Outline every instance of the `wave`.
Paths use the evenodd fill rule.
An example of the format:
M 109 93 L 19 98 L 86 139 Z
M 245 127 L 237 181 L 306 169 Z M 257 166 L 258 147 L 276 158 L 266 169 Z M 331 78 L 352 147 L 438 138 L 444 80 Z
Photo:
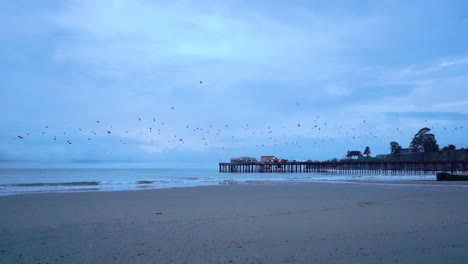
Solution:
M 0 185 L 0 186 L 5 187 L 36 187 L 55 186 L 95 186 L 100 184 L 102 182 L 98 181 L 82 181 L 78 182 L 73 182 L 53 183 L 26 183 L 8 184 Z
M 140 181 L 135 182 L 138 184 L 151 184 L 157 181 L 144 180 L 140 180 Z

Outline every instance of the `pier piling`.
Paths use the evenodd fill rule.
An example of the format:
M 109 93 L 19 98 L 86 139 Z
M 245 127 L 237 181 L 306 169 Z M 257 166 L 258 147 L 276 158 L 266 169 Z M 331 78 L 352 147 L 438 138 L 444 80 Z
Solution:
M 436 162 L 416 161 L 349 161 L 327 162 L 313 162 L 309 161 L 301 162 L 296 161 L 292 162 L 287 162 L 278 163 L 262 163 L 258 162 L 250 163 L 219 163 L 219 172 L 226 173 L 329 173 L 352 174 L 425 174 L 438 172 L 461 173 L 468 173 L 468 161 L 440 161 Z

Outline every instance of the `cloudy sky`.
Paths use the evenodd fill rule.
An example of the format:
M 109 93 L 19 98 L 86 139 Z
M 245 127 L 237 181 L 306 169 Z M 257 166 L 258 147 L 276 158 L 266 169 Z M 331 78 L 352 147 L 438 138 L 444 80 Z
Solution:
M 349 150 L 362 150 L 369 145 L 373 155 L 389 153 L 389 141 L 396 141 L 407 148 L 415 133 L 422 127 L 431 127 L 441 147 L 451 144 L 468 148 L 468 3 L 464 1 L 220 1 L 85 0 L 0 1 L 0 123 L 0 167 L 53 166 L 132 166 L 217 168 L 217 163 L 233 157 L 269 155 L 298 160 L 323 160 L 342 157 Z

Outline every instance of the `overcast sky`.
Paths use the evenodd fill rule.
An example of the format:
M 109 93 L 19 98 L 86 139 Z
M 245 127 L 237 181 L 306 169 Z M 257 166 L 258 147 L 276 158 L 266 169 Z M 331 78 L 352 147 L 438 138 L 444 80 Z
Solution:
M 63 1 L 41 0 L 0 1 L 0 113 L 0 167 L 47 166 L 111 166 L 115 164 L 133 164 L 125 166 L 184 167 L 217 167 L 218 161 L 227 161 L 232 157 L 269 155 L 298 160 L 324 160 L 343 157 L 348 150 L 363 150 L 369 145 L 373 155 L 389 153 L 389 141 L 397 141 L 405 148 L 421 127 L 430 127 L 441 147 L 451 144 L 468 148 L 468 1 L 217 1 L 83 0 Z

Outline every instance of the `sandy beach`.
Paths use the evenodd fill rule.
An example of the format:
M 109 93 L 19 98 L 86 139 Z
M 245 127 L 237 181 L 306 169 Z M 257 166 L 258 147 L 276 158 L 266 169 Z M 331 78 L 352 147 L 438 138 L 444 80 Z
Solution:
M 468 259 L 468 187 L 434 183 L 428 184 L 344 184 L 322 183 L 264 185 L 231 185 L 135 191 L 32 194 L 0 197 L 0 263 L 9 263 L 466 263 Z

